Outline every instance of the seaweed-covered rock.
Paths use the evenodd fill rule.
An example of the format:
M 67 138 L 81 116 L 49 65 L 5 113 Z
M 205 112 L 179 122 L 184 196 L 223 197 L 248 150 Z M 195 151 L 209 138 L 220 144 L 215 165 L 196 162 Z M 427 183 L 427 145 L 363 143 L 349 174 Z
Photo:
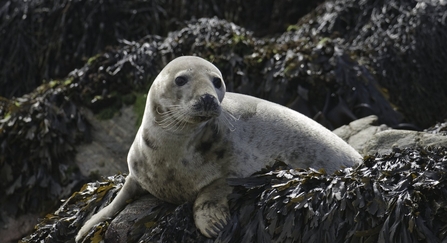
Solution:
M 43 86 L 31 94 L 12 100 L 0 99 L 0 154 L 0 171 L 2 179 L 0 183 L 0 189 L 3 193 L 0 203 L 0 222 L 7 227 L 8 223 L 3 221 L 6 215 L 14 218 L 24 213 L 38 213 L 57 205 L 58 200 L 69 195 L 75 186 L 82 182 L 83 178 L 73 161 L 74 147 L 80 140 L 88 139 L 89 133 L 89 128 L 87 123 L 83 118 L 74 102 L 64 92 L 71 84 L 69 80 L 62 82 L 53 82 Z
M 86 238 L 96 241 L 102 240 L 117 242 L 347 242 L 440 242 L 447 239 L 445 228 L 447 211 L 447 148 L 395 149 L 391 154 L 367 157 L 359 167 L 340 170 L 331 175 L 311 169 L 290 169 L 279 163 L 248 178 L 229 179 L 229 184 L 234 187 L 233 193 L 229 196 L 232 218 L 221 234 L 214 240 L 206 239 L 196 230 L 192 216 L 192 205 L 187 203 L 179 206 L 164 203 L 150 196 L 145 196 L 133 202 L 117 218 L 132 211 L 127 221 L 115 220 L 98 225 Z M 110 202 L 122 185 L 124 176 L 110 177 L 106 182 L 89 183 L 80 191 L 72 195 L 55 213 L 47 215 L 30 236 L 23 238 L 21 242 L 36 242 L 42 240 L 46 242 L 71 241 L 87 216 Z M 123 233 L 117 234 L 117 230 Z
M 262 39 L 254 37 L 252 32 L 224 20 L 214 19 L 201 19 L 189 23 L 185 28 L 171 33 L 165 38 L 154 36 L 148 36 L 138 42 L 123 42 L 119 48 L 109 50 L 105 53 L 94 58 L 84 67 L 69 74 L 78 82 L 89 85 L 91 93 L 84 96 L 86 106 L 94 110 L 103 109 L 105 105 L 119 105 L 120 101 L 116 94 L 128 94 L 132 90 L 144 88 L 146 91 L 161 68 L 170 60 L 181 55 L 198 55 L 213 62 L 224 73 L 227 90 L 253 95 L 288 106 L 322 123 L 332 129 L 364 116 L 374 114 L 378 116 L 380 121 L 396 127 L 402 120 L 401 115 L 394 110 L 392 106 L 381 92 L 380 87 L 366 67 L 351 59 L 336 42 L 330 39 L 319 39 L 315 42 L 308 38 L 303 38 L 292 33 L 287 33 L 277 38 L 269 39 Z
M 447 41 L 447 24 L 445 20 L 445 13 L 447 9 L 447 4 L 443 1 L 414 0 L 408 1 L 393 0 L 387 1 L 365 0 L 331 0 L 324 3 L 309 15 L 299 20 L 297 34 L 306 36 L 310 38 L 321 37 L 337 39 L 351 57 L 368 68 L 382 86 L 382 90 L 402 114 L 411 122 L 420 127 L 425 128 L 445 119 L 447 115 L 443 104 L 447 103 L 447 84 L 446 80 L 447 72 L 445 65 L 447 61 L 447 49 L 443 46 Z
M 257 24 L 265 26 L 265 21 L 253 20 L 250 30 L 218 18 L 205 18 L 183 23 L 183 17 L 201 16 L 182 12 L 182 17 L 175 18 L 163 28 L 155 23 L 142 28 L 140 23 L 151 22 L 155 18 L 168 18 L 169 13 L 160 9 L 157 1 L 107 1 L 103 2 L 81 1 L 7 1 L 0 3 L 0 32 L 9 34 L 0 39 L 0 76 L 11 77 L 2 79 L 2 92 L 14 93 L 22 88 L 8 85 L 13 81 L 27 87 L 43 82 L 33 93 L 17 98 L 0 98 L 0 173 L 5 177 L 0 186 L 7 194 L 0 202 L 0 211 L 18 216 L 22 213 L 42 209 L 49 200 L 52 206 L 79 181 L 80 175 L 71 161 L 76 148 L 81 142 L 90 140 L 89 125 L 79 107 L 86 107 L 102 118 L 111 118 L 125 106 L 140 103 L 155 76 L 168 61 L 180 55 L 199 55 L 215 63 L 224 73 L 228 90 L 253 95 L 288 106 L 312 118 L 332 129 L 367 115 L 377 115 L 379 122 L 391 127 L 424 128 L 447 118 L 443 105 L 446 101 L 445 70 L 445 26 L 444 15 L 447 6 L 440 1 L 383 1 L 329 0 L 284 33 L 274 37 L 260 37 L 252 32 Z M 266 1 L 270 11 L 252 11 L 245 16 L 278 16 L 278 9 L 286 9 L 288 1 Z M 248 2 L 242 1 L 228 13 L 242 13 L 241 9 L 255 7 Z M 170 33 L 165 37 L 147 34 L 153 33 L 149 28 L 161 28 Z M 85 62 L 84 66 L 73 71 L 63 81 L 49 81 L 53 77 L 66 75 L 74 66 L 80 67 Z M 117 22 L 107 22 L 111 13 L 124 17 Z M 202 1 L 208 10 L 224 12 Z M 294 1 L 293 6 L 299 5 L 303 1 Z M 41 35 L 35 40 L 27 36 Z M 229 3 L 225 1 L 217 3 L 213 6 Z M 291 8 L 283 13 L 296 11 Z M 40 31 L 49 27 L 52 31 Z M 440 126 L 431 131 L 442 130 Z
M 447 120 L 444 122 L 440 122 L 431 127 L 424 130 L 425 132 L 435 134 L 447 135 Z
M 30 92 L 45 80 L 64 78 L 73 69 L 81 67 L 88 58 L 102 52 L 108 46 L 118 44 L 118 40 L 137 40 L 147 35 L 165 35 L 184 26 L 184 22 L 198 18 L 216 16 L 249 28 L 262 35 L 281 32 L 319 4 L 322 0 L 309 2 L 301 0 L 295 1 L 259 0 L 255 1 L 237 0 L 214 1 L 196 0 L 186 2 L 181 0 L 162 1 L 130 0 L 126 1 L 116 0 L 95 1 L 77 0 L 65 0 L 57 1 L 47 0 L 35 1 L 5 0 L 0 3 L 0 54 L 0 85 L 4 88 L 0 89 L 0 96 L 10 97 L 23 95 Z
M 391 152 L 392 148 L 395 147 L 401 148 L 412 147 L 440 146 L 447 147 L 447 136 L 422 132 L 403 130 L 388 130 L 384 131 L 381 131 L 375 134 L 370 140 L 365 143 L 364 152 L 369 154 L 373 154 L 377 153 L 384 154 Z

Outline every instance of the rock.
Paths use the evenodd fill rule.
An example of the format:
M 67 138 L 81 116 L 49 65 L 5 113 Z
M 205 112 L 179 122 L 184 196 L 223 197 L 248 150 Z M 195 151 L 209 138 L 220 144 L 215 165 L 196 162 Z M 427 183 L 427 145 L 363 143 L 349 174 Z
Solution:
M 77 147 L 77 153 L 75 159 L 76 163 L 79 167 L 82 174 L 87 176 L 91 176 L 95 174 L 103 176 L 111 175 L 119 173 L 128 173 L 127 160 L 127 154 L 130 147 L 133 142 L 137 130 L 136 123 L 137 118 L 132 106 L 128 106 L 122 108 L 112 119 L 104 120 L 99 120 L 89 109 L 83 108 L 81 111 L 91 125 L 92 142 L 82 144 Z
M 447 193 L 447 148 L 394 149 L 390 155 L 366 156 L 363 163 L 354 168 L 346 168 L 331 174 L 311 169 L 307 170 L 294 170 L 279 162 L 273 166 L 247 178 L 232 178 L 227 181 L 234 188 L 228 199 L 232 217 L 216 240 L 208 239 L 199 233 L 194 224 L 191 203 L 176 205 L 165 203 L 150 196 L 137 198 L 131 203 L 109 223 L 101 223 L 90 230 L 84 242 L 193 242 L 197 243 L 226 242 L 442 242 L 446 237 L 445 231 L 447 207 L 445 200 Z M 112 177 L 101 183 L 90 183 L 78 192 L 73 194 L 55 213 L 49 214 L 37 225 L 34 233 L 22 239 L 21 243 L 42 242 L 71 242 L 85 219 L 93 212 L 108 204 L 122 187 L 125 178 L 120 175 Z
M 424 132 L 405 130 L 395 130 L 385 125 L 377 125 L 378 118 L 373 115 L 352 122 L 348 125 L 343 126 L 333 131 L 337 135 L 347 142 L 363 155 L 373 155 L 377 153 L 382 154 L 388 154 L 392 152 L 393 148 L 398 148 L 403 149 L 408 147 L 413 148 L 431 146 L 447 146 L 447 136 L 440 134 L 435 134 Z
M 364 147 L 363 154 L 367 155 L 380 154 L 387 154 L 391 152 L 396 147 L 401 149 L 410 147 L 411 148 L 433 146 L 440 146 L 447 147 L 447 136 L 422 132 L 403 130 L 388 130 L 386 131 L 379 132 L 372 136 L 371 140 L 367 141 Z
M 386 130 L 391 129 L 385 125 L 377 125 L 378 117 L 374 115 L 370 115 L 372 116 L 365 117 L 354 121 L 348 124 L 334 130 L 333 132 L 344 140 L 362 154 L 363 154 L 365 143 L 373 138 L 376 133 Z
M 6 217 L 2 223 L 0 230 L 1 242 L 8 243 L 17 242 L 17 239 L 30 232 L 39 221 L 39 214 L 25 214 L 16 218 Z
M 136 239 L 132 239 L 132 234 L 127 234 L 132 231 L 131 229 L 139 227 L 143 230 L 145 229 L 147 225 L 151 225 L 151 222 L 145 221 L 147 214 L 141 212 L 151 212 L 153 208 L 158 206 L 163 203 L 162 201 L 149 194 L 147 194 L 127 205 L 111 222 L 105 233 L 104 240 L 107 242 L 125 243 L 128 242 L 136 241 Z

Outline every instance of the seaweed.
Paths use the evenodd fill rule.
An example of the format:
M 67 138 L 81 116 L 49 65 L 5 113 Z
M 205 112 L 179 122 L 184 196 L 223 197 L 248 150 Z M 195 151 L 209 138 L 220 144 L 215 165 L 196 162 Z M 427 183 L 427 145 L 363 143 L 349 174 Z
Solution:
M 402 117 L 384 95 L 376 79 L 367 68 L 349 57 L 336 40 L 326 38 L 320 39 L 316 43 L 307 38 L 301 38 L 291 31 L 276 38 L 266 39 L 255 37 L 252 32 L 227 21 L 215 18 L 209 19 L 204 18 L 196 21 L 189 22 L 185 28 L 172 32 L 165 38 L 154 36 L 147 36 L 139 41 L 122 41 L 118 48 L 111 48 L 105 53 L 98 56 L 81 69 L 73 71 L 70 76 L 82 83 L 90 83 L 95 102 L 85 101 L 84 105 L 95 110 L 102 108 L 101 104 L 109 104 L 115 93 L 125 94 L 133 90 L 147 89 L 159 70 L 170 60 L 180 55 L 198 55 L 213 62 L 224 73 L 227 90 L 253 95 L 287 106 L 313 118 L 331 129 L 338 127 L 358 118 L 372 114 L 377 115 L 382 122 L 394 127 L 401 123 Z M 90 96 L 84 97 L 91 100 Z
M 355 0 L 335 0 L 327 1 L 318 7 L 309 15 L 299 20 L 297 35 L 324 37 L 338 39 L 351 58 L 358 61 L 367 67 L 376 78 L 389 99 L 406 118 L 410 122 L 420 127 L 425 128 L 445 119 L 447 113 L 443 106 L 447 101 L 447 86 L 445 79 L 447 72 L 444 67 L 447 60 L 447 49 L 443 47 L 447 39 L 447 31 L 445 17 L 447 5 L 436 1 L 402 1 L 398 0 L 384 1 L 367 0 L 363 1 Z
M 252 95 L 280 103 L 311 117 L 331 129 L 370 114 L 378 115 L 380 122 L 396 128 L 421 129 L 446 119 L 447 113 L 443 106 L 446 102 L 445 44 L 445 4 L 436 4 L 432 1 L 377 1 L 339 0 L 327 1 L 302 18 L 318 1 L 297 10 L 302 1 L 296 1 L 287 9 L 289 1 L 259 1 L 256 6 L 249 2 L 241 1 L 224 11 L 222 5 L 229 2 L 199 1 L 203 14 L 218 13 L 221 18 L 199 18 L 202 14 L 185 11 L 165 11 L 174 1 L 114 1 L 98 2 L 80 1 L 4 1 L 0 8 L 0 32 L 9 34 L 0 39 L 1 93 L 9 98 L 0 98 L 0 171 L 4 179 L 0 184 L 0 189 L 8 193 L 0 202 L 0 209 L 14 215 L 29 211 L 40 211 L 48 201 L 52 206 L 82 179 L 71 161 L 76 145 L 89 140 L 89 125 L 80 112 L 80 107 L 86 107 L 108 119 L 123 105 L 131 104 L 147 90 L 162 67 L 173 58 L 182 55 L 199 55 L 211 61 L 224 73 L 228 90 Z M 296 15 L 288 20 L 279 18 L 273 36 L 264 36 L 261 30 L 271 26 L 265 23 L 282 15 Z M 299 19 L 298 23 L 289 27 L 287 32 L 282 33 L 292 19 Z M 443 132 L 445 124 L 426 131 Z M 192 4 L 187 6 L 182 3 L 186 9 L 196 8 Z M 246 12 L 247 8 L 259 9 L 263 10 Z M 34 92 L 21 96 L 36 87 Z
M 228 184 L 234 188 L 229 200 L 232 215 L 230 222 L 216 239 L 211 240 L 201 235 L 195 227 L 190 202 L 177 206 L 159 201 L 147 208 L 142 209 L 140 220 L 134 223 L 136 227 L 129 227 L 128 235 L 132 235 L 132 242 L 371 242 L 440 242 L 446 239 L 447 191 L 446 185 L 447 171 L 447 148 L 428 147 L 413 149 L 395 149 L 391 154 L 371 156 L 364 159 L 364 163 L 356 167 L 342 169 L 332 174 L 312 169 L 293 169 L 278 161 L 273 167 L 267 168 L 247 178 L 238 178 L 228 179 Z M 73 194 L 59 209 L 42 220 L 30 236 L 23 238 L 21 242 L 34 242 L 42 240 L 49 242 L 67 241 L 73 238 L 83 221 L 89 214 L 106 205 L 121 187 L 124 176 L 109 177 L 105 182 L 89 183 L 80 191 Z M 107 228 L 113 227 L 105 223 L 92 230 L 87 238 L 98 237 L 107 241 Z
M 75 151 L 74 146 L 80 141 L 89 137 L 89 124 L 81 115 L 76 105 L 67 95 L 64 91 L 64 86 L 70 86 L 70 80 L 63 82 L 52 82 L 31 94 L 12 100 L 0 99 L 0 106 L 0 157 L 0 170 L 3 178 L 0 183 L 0 187 L 4 194 L 0 202 L 0 211 L 7 212 L 13 217 L 26 212 L 41 212 L 57 205 L 58 200 L 69 195 L 70 191 L 84 181 L 72 159 Z
M 215 1 L 196 0 L 187 2 L 179 0 L 163 1 L 129 0 L 131 1 L 109 0 L 102 1 L 70 0 L 54 1 L 50 0 L 30 1 L 7 0 L 0 3 L 0 31 L 3 35 L 0 39 L 0 83 L 2 87 L 0 95 L 8 98 L 21 96 L 32 91 L 45 81 L 64 78 L 73 69 L 82 67 L 88 58 L 102 52 L 109 46 L 117 45 L 120 40 L 138 40 L 147 35 L 158 35 L 165 36 L 171 31 L 184 27 L 184 22 L 200 18 L 217 16 L 247 27 L 263 35 L 280 32 L 286 29 L 288 25 L 295 23 L 299 18 L 313 9 L 322 0 L 309 2 L 305 1 L 276 1 L 272 0 L 250 1 L 237 0 Z
M 277 38 L 265 39 L 254 37 L 252 32 L 227 21 L 215 18 L 209 19 L 204 18 L 188 23 L 185 28 L 172 32 L 165 38 L 157 36 L 147 36 L 139 41 L 121 41 L 119 46 L 107 48 L 106 52 L 91 57 L 82 68 L 73 70 L 66 79 L 49 81 L 38 87 L 33 93 L 18 98 L 8 99 L 2 98 L 0 110 L 0 139 L 2 146 L 2 154 L 0 164 L 3 172 L 10 175 L 0 184 L 1 188 L 11 193 L 0 204 L 3 209 L 7 205 L 15 210 L 9 210 L 14 215 L 43 207 L 44 202 L 62 198 L 65 181 L 77 180 L 76 167 L 69 162 L 75 147 L 78 143 L 89 141 L 89 125 L 80 112 L 80 107 L 87 107 L 103 118 L 111 117 L 123 105 L 132 104 L 141 94 L 141 90 L 147 90 L 158 73 L 166 63 L 175 57 L 185 54 L 199 55 L 214 62 L 224 73 L 228 90 L 254 95 L 286 105 L 316 119 L 330 128 L 334 128 L 364 115 L 361 110 L 355 111 L 356 107 L 368 107 L 367 111 L 378 115 L 380 119 L 394 125 L 398 124 L 400 119 L 399 114 L 395 113 L 376 85 L 374 79 L 365 67 L 354 61 L 341 51 L 337 54 L 337 44 L 331 39 L 322 39 L 316 47 L 306 39 L 298 39 L 291 33 L 284 34 Z M 39 197 L 29 197 L 33 193 L 38 193 Z M 34 203 L 35 207 L 27 207 L 28 203 Z M 40 190 L 53 190 L 50 194 Z M 21 204 L 12 203 L 20 199 Z

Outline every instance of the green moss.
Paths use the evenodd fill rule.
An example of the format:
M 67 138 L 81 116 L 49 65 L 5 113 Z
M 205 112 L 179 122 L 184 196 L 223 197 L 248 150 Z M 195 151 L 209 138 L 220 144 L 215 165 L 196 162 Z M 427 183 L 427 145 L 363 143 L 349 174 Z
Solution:
M 133 93 L 125 94 L 123 95 L 113 90 L 107 97 L 97 96 L 93 99 L 97 104 L 96 105 L 97 107 L 95 113 L 97 114 L 97 118 L 101 120 L 105 120 L 113 118 L 120 110 L 123 105 L 131 105 L 135 103 L 137 99 L 137 95 Z
M 96 59 L 101 56 L 101 54 L 97 54 L 99 55 L 96 55 L 92 57 L 89 58 L 87 62 L 88 65 L 90 65 L 95 62 Z
M 64 80 L 63 85 L 66 86 L 71 84 L 72 83 L 73 83 L 74 78 L 72 77 L 68 77 L 68 78 Z
M 300 28 L 299 27 L 298 25 L 289 25 L 287 28 L 287 32 L 296 31 Z
M 53 80 L 49 82 L 49 84 L 50 88 L 54 88 L 56 86 L 60 84 L 60 81 L 56 80 Z
M 318 42 L 317 46 L 321 46 L 320 45 L 322 46 L 327 45 L 325 44 L 331 41 L 331 39 L 327 37 L 325 37 L 323 38 Z
M 109 107 L 101 109 L 97 115 L 97 118 L 101 120 L 107 120 L 113 118 L 113 117 L 117 111 L 116 107 L 112 106 L 110 107 Z
M 122 99 L 122 102 L 126 105 L 131 105 L 135 103 L 136 101 L 136 95 L 134 93 L 131 93 L 123 95 L 121 99 Z
M 134 111 L 137 116 L 136 126 L 139 127 L 141 123 L 143 116 L 145 108 L 146 101 L 147 95 L 146 93 L 142 93 L 138 94 L 135 94 L 136 98 L 134 105 Z
M 233 38 L 233 41 L 235 44 L 242 43 L 247 40 L 247 36 L 243 35 L 234 34 L 232 40 Z

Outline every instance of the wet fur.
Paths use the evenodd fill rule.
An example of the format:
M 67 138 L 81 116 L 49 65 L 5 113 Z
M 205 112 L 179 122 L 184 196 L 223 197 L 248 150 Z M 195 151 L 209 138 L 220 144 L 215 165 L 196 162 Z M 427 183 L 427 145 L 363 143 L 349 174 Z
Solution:
M 295 167 L 325 169 L 329 174 L 345 166 L 350 166 L 361 162 L 361 157 L 355 150 L 334 134 L 316 122 L 297 112 L 282 106 L 260 99 L 240 94 L 225 92 L 225 85 L 216 89 L 211 80 L 216 77 L 223 79 L 219 70 L 206 60 L 196 57 L 180 57 L 168 64 L 155 80 L 149 92 L 143 121 L 128 155 L 129 174 L 124 187 L 113 202 L 87 222 L 78 234 L 75 240 L 79 241 L 94 224 L 111 217 L 124 207 L 125 201 L 142 192 L 141 188 L 159 198 L 172 203 L 194 202 L 194 216 L 197 228 L 207 237 L 215 237 L 227 222 L 229 215 L 228 203 L 226 197 L 231 192 L 224 179 L 231 177 L 246 177 L 279 159 Z M 215 97 L 215 104 L 208 112 L 196 108 L 200 106 L 200 95 L 209 94 Z M 173 82 L 178 75 L 187 76 L 189 81 L 186 85 L 179 87 Z

